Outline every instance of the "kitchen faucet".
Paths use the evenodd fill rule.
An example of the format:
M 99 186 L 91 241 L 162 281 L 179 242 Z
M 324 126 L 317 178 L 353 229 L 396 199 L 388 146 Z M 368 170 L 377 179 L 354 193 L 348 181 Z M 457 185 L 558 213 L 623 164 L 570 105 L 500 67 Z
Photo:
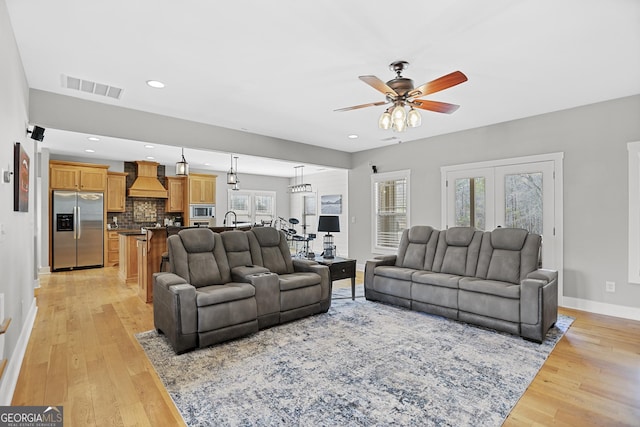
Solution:
M 231 210 L 225 213 L 224 218 L 223 225 L 226 225 L 227 221 L 227 215 L 232 214 L 234 215 L 234 219 L 233 226 L 235 229 L 237 226 L 237 216 L 235 212 Z

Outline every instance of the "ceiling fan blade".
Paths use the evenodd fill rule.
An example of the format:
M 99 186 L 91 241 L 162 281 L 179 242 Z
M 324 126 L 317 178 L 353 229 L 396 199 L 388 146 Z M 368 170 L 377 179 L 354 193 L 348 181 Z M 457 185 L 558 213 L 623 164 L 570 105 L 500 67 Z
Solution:
M 451 73 L 429 82 L 411 91 L 409 97 L 421 97 L 430 94 L 435 93 L 462 83 L 468 80 L 467 76 L 460 71 L 456 71 Z
M 460 106 L 458 105 L 441 102 L 435 101 L 417 99 L 412 101 L 408 102 L 408 104 L 416 108 L 442 113 L 450 114 L 456 111 Z
M 361 80 L 375 89 L 386 95 L 390 95 L 394 97 L 399 97 L 395 90 L 390 87 L 384 82 L 375 76 L 371 75 L 365 76 L 358 76 Z
M 347 111 L 364 108 L 372 106 L 376 106 L 383 105 L 388 103 L 388 101 L 378 101 L 380 102 L 368 103 L 354 106 L 333 110 L 337 112 L 342 111 Z

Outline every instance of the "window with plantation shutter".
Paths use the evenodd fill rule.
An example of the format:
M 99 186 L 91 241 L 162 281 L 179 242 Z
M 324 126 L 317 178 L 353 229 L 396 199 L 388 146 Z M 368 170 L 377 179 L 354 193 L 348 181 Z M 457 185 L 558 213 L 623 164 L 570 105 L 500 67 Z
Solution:
M 409 174 L 409 170 L 390 173 L 372 175 L 373 213 L 374 217 L 372 221 L 374 225 L 373 242 L 373 252 L 393 253 L 397 250 L 403 230 L 408 227 L 409 220 L 408 216 Z

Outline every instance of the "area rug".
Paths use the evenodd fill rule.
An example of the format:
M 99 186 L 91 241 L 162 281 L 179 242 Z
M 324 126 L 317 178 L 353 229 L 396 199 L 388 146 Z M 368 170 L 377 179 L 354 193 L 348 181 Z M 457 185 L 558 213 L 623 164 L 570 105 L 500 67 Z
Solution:
M 556 344 L 574 319 L 561 315 L 541 345 L 517 337 L 434 316 L 367 301 L 360 296 L 352 302 L 350 289 L 334 290 L 334 300 L 328 313 L 314 316 L 264 330 L 245 338 L 176 356 L 164 336 L 150 330 L 136 336 L 187 424 L 191 426 L 361 426 L 384 425 L 458 426 L 500 426 L 526 389 Z

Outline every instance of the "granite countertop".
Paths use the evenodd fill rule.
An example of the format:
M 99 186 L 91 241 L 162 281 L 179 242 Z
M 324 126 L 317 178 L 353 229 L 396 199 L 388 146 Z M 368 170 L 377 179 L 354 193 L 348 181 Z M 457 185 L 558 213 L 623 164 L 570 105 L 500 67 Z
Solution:
M 119 231 L 118 235 L 129 236 L 142 235 L 146 235 L 146 233 L 142 233 L 139 229 L 137 230 L 129 230 Z

